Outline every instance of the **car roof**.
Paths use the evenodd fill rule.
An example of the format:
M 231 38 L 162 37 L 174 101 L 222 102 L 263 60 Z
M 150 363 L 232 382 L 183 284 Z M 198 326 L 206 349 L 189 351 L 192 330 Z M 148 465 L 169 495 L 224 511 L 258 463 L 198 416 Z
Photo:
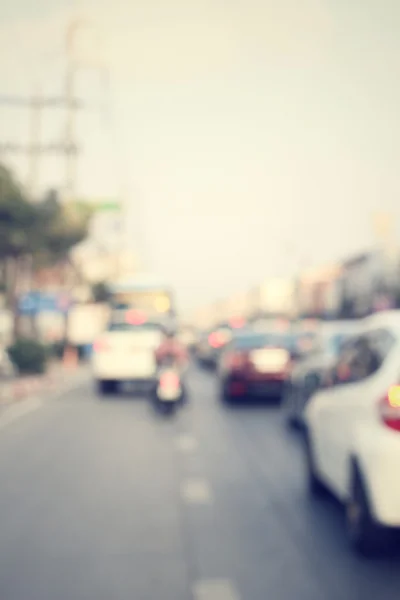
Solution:
M 356 320 L 346 320 L 330 321 L 322 323 L 320 328 L 320 332 L 322 336 L 326 335 L 330 335 L 352 333 L 357 333 L 361 330 L 363 326 L 363 322 L 358 319 Z
M 364 323 L 363 330 L 366 331 L 379 327 L 383 327 L 388 328 L 397 332 L 400 334 L 400 310 L 395 309 L 376 313 L 364 319 Z

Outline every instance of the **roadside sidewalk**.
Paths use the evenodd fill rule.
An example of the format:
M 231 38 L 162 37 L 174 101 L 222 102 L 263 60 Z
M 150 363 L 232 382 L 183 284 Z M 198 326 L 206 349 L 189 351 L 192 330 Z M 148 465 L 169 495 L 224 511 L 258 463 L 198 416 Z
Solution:
M 19 402 L 34 396 L 48 396 L 61 394 L 75 387 L 88 378 L 89 368 L 86 364 L 73 367 L 67 367 L 60 363 L 53 363 L 45 374 L 19 377 L 9 380 L 0 381 L 0 407 L 5 406 Z

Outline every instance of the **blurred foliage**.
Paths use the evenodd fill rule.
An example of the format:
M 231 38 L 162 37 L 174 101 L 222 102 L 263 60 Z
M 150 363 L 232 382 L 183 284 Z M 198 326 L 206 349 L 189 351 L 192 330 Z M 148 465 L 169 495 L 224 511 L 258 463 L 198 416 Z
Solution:
M 14 343 L 8 348 L 8 354 L 13 364 L 20 374 L 40 374 L 45 372 L 48 353 L 46 346 L 38 341 L 28 338 L 21 337 L 16 339 Z
M 91 213 L 89 208 L 85 209 L 81 206 L 77 206 L 73 204 L 62 204 L 55 191 L 51 191 L 41 203 L 37 205 L 36 213 L 36 229 L 32 232 L 33 238 L 33 251 L 36 267 L 48 266 L 54 264 L 67 258 L 71 248 L 86 238 Z
M 56 190 L 50 190 L 40 202 L 33 202 L 8 168 L 0 164 L 0 263 L 1 281 L 6 286 L 7 302 L 13 313 L 14 321 L 14 334 L 18 335 L 20 324 L 18 308 L 18 285 L 21 276 L 26 276 L 27 264 L 32 274 L 47 268 L 55 267 L 62 269 L 70 265 L 70 250 L 86 238 L 92 211 L 90 207 L 81 202 L 62 202 Z M 20 345 L 16 350 L 16 361 L 21 355 L 23 364 L 25 353 L 20 354 Z M 27 352 L 33 352 L 32 347 L 27 344 Z
M 31 227 L 35 228 L 37 223 L 37 211 L 35 206 L 31 204 L 24 195 L 23 191 L 8 169 L 0 164 L 0 258 L 17 257 L 29 253 L 32 247 L 32 242 Z
M 49 266 L 67 258 L 70 249 L 86 237 L 92 209 L 82 203 L 73 203 L 63 204 L 55 190 L 50 190 L 41 203 L 31 203 L 21 187 L 7 168 L 0 164 L 0 259 L 30 255 L 34 257 L 34 263 L 36 267 Z

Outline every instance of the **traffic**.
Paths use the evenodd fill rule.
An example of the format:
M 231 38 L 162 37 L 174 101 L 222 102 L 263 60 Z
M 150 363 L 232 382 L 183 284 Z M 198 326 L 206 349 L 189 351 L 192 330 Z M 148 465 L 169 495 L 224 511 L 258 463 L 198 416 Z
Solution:
M 145 556 L 143 570 L 148 578 L 152 568 L 142 544 L 157 555 L 161 543 L 168 557 L 186 570 L 192 553 L 193 573 L 175 577 L 172 586 L 174 597 L 188 599 L 181 582 L 207 586 L 208 577 L 235 591 L 227 595 L 259 600 L 277 591 L 286 599 L 299 592 L 301 600 L 312 600 L 328 595 L 352 599 L 355 586 L 372 600 L 370 586 L 377 581 L 385 599 L 394 600 L 398 592 L 398 560 L 400 548 L 400 481 L 396 474 L 400 443 L 400 311 L 396 309 L 333 314 L 320 314 L 318 310 L 298 311 L 299 298 L 293 285 L 263 282 L 263 294 L 251 291 L 249 305 L 224 313 L 220 305 L 214 320 L 202 325 L 193 318 L 180 316 L 171 287 L 156 279 L 133 278 L 111 286 L 107 303 L 76 306 L 70 315 L 71 338 L 90 347 L 88 381 L 55 403 L 40 401 L 7 421 L 0 421 L 1 470 L 9 447 L 21 442 L 25 451 L 24 465 L 35 470 L 35 456 L 26 445 L 40 427 L 40 455 L 57 455 L 57 464 L 46 463 L 50 473 L 57 469 L 55 483 L 46 478 L 44 498 L 39 489 L 34 492 L 34 524 L 15 543 L 39 539 L 41 528 L 55 527 L 55 555 L 59 560 L 78 551 L 71 541 L 68 518 L 57 523 L 57 505 L 78 514 L 74 535 L 102 565 L 101 576 L 90 575 L 89 589 L 100 578 L 110 576 L 106 562 L 122 554 L 129 570 L 129 584 L 120 597 L 129 595 L 142 568 L 130 566 L 131 555 Z M 288 560 L 294 573 L 276 582 L 274 572 Z M 106 549 L 102 560 L 93 546 L 97 531 Z M 26 442 L 11 434 L 19 425 L 27 434 Z M 64 479 L 74 483 L 68 498 L 62 493 Z M 96 510 L 82 509 L 84 492 Z M 23 470 L 15 483 L 22 490 L 26 484 Z M 13 530 L 13 509 L 4 506 Z M 22 502 L 20 518 L 24 523 L 26 504 Z M 384 578 L 388 568 L 393 570 L 392 579 Z M 56 505 L 48 506 L 48 490 Z
M 251 0 L 188 2 L 183 0 L 15 2 L 3 0 L 0 13 L 0 600 L 400 600 L 400 293 L 399 112 L 400 1 Z
M 298 332 L 298 324 L 288 325 L 287 333 L 278 331 L 271 326 L 268 332 L 259 333 L 250 325 L 232 334 L 230 340 L 221 348 L 216 370 L 220 401 L 230 405 L 235 402 L 247 403 L 252 397 L 278 401 L 282 415 L 282 423 L 301 430 L 302 444 L 306 467 L 305 476 L 311 497 L 320 496 L 329 489 L 345 506 L 347 536 L 354 550 L 366 556 L 375 555 L 398 543 L 400 539 L 400 480 L 396 475 L 396 463 L 400 450 L 400 337 L 400 311 L 387 311 L 359 321 L 321 323 L 316 326 L 310 347 L 305 350 L 301 343 L 305 335 Z
M 142 304 L 135 295 L 111 298 L 109 325 L 93 344 L 92 371 L 98 392 L 104 396 L 123 390 L 126 385 L 145 395 L 160 412 L 170 415 L 190 401 L 190 389 L 195 365 L 216 380 L 215 401 L 228 409 L 240 405 L 250 406 L 253 400 L 260 400 L 279 411 L 282 430 L 288 427 L 297 438 L 304 461 L 303 477 L 312 501 L 328 492 L 339 500 L 345 508 L 346 534 L 353 550 L 365 556 L 374 556 L 398 545 L 400 529 L 400 480 L 396 475 L 396 462 L 400 447 L 400 336 L 400 311 L 381 311 L 372 316 L 349 319 L 294 318 L 291 313 L 293 303 L 283 303 L 274 280 L 274 309 L 277 301 L 284 310 L 230 316 L 205 329 L 180 327 L 178 318 L 165 320 L 167 303 Z

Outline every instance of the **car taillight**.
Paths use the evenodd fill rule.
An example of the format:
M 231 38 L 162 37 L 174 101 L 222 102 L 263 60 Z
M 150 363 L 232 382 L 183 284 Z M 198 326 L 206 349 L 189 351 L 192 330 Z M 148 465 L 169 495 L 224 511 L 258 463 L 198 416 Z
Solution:
M 93 348 L 94 352 L 98 353 L 99 352 L 103 352 L 109 350 L 109 344 L 104 340 L 98 340 L 93 344 Z
M 389 388 L 388 392 L 379 404 L 379 412 L 382 422 L 390 429 L 400 432 L 400 385 L 394 385 Z
M 227 365 L 229 369 L 233 370 L 243 368 L 244 365 L 245 367 L 246 361 L 246 356 L 239 352 L 233 352 L 227 356 Z
M 145 315 L 139 311 L 135 310 L 131 310 L 126 313 L 125 319 L 127 324 L 134 325 L 141 325 L 145 323 L 146 321 Z
M 208 340 L 211 347 L 216 349 L 221 347 L 224 343 L 224 340 L 222 335 L 218 332 L 214 332 L 209 335 L 209 336 Z
M 239 317 L 236 317 L 232 319 L 231 318 L 230 325 L 233 329 L 239 329 L 244 327 L 245 325 L 245 321 L 243 318 Z

